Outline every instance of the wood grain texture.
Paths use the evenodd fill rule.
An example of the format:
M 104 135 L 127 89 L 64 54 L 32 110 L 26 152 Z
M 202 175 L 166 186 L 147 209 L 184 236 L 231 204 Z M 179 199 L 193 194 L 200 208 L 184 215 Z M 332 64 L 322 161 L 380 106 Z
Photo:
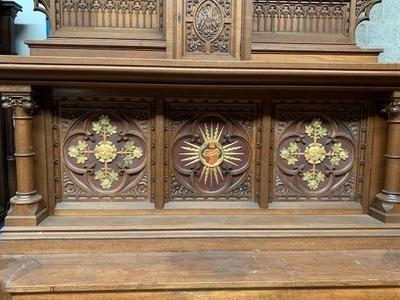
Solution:
M 399 251 L 391 250 L 361 250 L 359 251 L 310 251 L 304 252 L 288 251 L 270 252 L 248 251 L 237 252 L 223 251 L 202 251 L 173 253 L 169 252 L 147 253 L 121 253 L 92 255 L 88 254 L 13 256 L 4 256 L 1 260 L 2 267 L 0 273 L 3 288 L 6 292 L 14 294 L 26 293 L 30 294 L 41 293 L 49 294 L 71 292 L 80 293 L 122 290 L 126 292 L 163 291 L 173 292 L 195 290 L 194 294 L 203 289 L 219 291 L 236 290 L 274 290 L 291 289 L 292 293 L 299 289 L 314 289 L 333 288 L 337 290 L 344 289 L 348 292 L 352 289 L 369 288 L 393 288 L 399 285 Z

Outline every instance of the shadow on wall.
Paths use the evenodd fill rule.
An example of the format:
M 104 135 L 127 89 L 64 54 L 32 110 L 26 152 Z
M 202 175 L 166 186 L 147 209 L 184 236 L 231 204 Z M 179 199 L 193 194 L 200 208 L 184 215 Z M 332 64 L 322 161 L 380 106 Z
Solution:
M 383 0 L 381 4 L 378 4 L 373 7 L 370 14 L 370 21 L 363 22 L 357 27 L 356 34 L 356 41 L 358 46 L 362 48 L 382 48 L 386 50 L 380 55 L 379 60 L 381 62 L 400 62 L 400 0 Z
M 33 12 L 33 0 L 13 0 L 23 7 L 21 12 L 19 12 L 15 20 L 15 24 L 16 52 L 20 55 L 29 55 L 29 49 L 25 42 L 27 40 L 41 40 L 46 38 L 46 17 L 42 12 Z

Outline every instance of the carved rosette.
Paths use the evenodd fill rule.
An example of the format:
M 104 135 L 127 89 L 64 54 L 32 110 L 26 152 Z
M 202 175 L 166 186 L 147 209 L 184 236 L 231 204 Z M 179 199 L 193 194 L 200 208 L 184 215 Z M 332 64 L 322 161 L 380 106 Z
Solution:
M 188 0 L 186 5 L 185 24 L 185 52 L 193 54 L 231 54 L 232 16 L 231 0 L 221 0 L 217 1 L 213 0 Z
M 215 195 L 231 191 L 238 187 L 246 178 L 249 170 L 251 159 L 251 151 L 250 146 L 246 139 L 247 134 L 241 126 L 221 116 L 215 116 L 209 115 L 196 120 L 188 121 L 179 129 L 172 147 L 172 158 L 176 177 L 185 188 L 192 192 L 196 192 L 205 195 Z
M 316 117 L 301 119 L 291 123 L 284 131 L 280 138 L 279 144 L 278 163 L 279 177 L 289 186 L 296 191 L 306 194 L 317 194 L 329 192 L 342 186 L 352 173 L 355 149 L 355 144 L 352 134 L 341 124 L 337 121 L 326 117 Z
M 64 143 L 63 151 L 63 155 L 68 175 L 74 181 L 84 190 L 88 192 L 96 192 L 102 194 L 110 194 L 127 191 L 137 184 L 144 175 L 147 158 L 147 149 L 144 135 L 136 124 L 122 116 L 112 113 L 102 113 L 83 117 L 75 121 L 67 131 Z

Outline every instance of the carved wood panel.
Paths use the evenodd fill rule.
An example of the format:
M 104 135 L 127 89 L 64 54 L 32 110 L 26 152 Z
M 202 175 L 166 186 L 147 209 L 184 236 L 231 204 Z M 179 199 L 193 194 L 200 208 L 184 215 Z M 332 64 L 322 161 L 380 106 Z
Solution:
M 182 28 L 178 28 L 177 47 L 182 47 L 178 52 L 178 56 L 191 56 L 206 55 L 210 57 L 215 56 L 221 58 L 225 57 L 230 58 L 239 56 L 240 48 L 241 24 L 241 12 L 242 0 L 183 0 L 183 7 L 178 9 L 178 23 L 182 22 Z
M 153 171 L 150 163 L 150 158 L 154 153 L 154 147 L 152 117 L 152 101 L 145 99 L 130 99 L 106 98 L 100 99 L 88 98 L 76 99 L 55 97 L 53 100 L 57 108 L 57 115 L 53 115 L 53 130 L 55 198 L 60 201 L 153 201 L 154 196 L 151 178 Z
M 366 138 L 366 108 L 364 103 L 347 104 L 343 103 L 317 103 L 313 102 L 298 104 L 287 102 L 281 102 L 274 105 L 275 130 L 274 150 L 272 155 L 274 179 L 271 184 L 271 201 L 361 201 L 363 194 L 365 176 Z
M 337 1 L 327 0 L 318 1 L 312 0 L 255 0 L 253 3 L 253 32 L 285 33 L 302 34 L 340 34 L 348 36 L 349 32 L 350 6 L 352 1 L 348 0 L 335 0 Z
M 257 201 L 259 196 L 260 156 L 260 105 L 256 102 L 251 101 L 241 104 L 226 100 L 203 100 L 183 99 L 167 103 L 168 119 L 166 138 L 166 154 L 168 158 L 166 172 L 168 197 L 168 201 Z
M 68 26 L 79 27 L 125 28 L 150 29 L 158 29 L 162 28 L 163 4 L 163 0 L 73 0 L 56 0 L 57 12 L 56 18 L 57 28 Z

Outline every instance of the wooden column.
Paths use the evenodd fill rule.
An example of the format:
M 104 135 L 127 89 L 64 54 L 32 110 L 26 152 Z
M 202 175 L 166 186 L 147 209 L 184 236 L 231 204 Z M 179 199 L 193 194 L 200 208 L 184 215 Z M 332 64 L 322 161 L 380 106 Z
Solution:
M 18 12 L 22 10 L 22 6 L 13 1 L 0 1 L 0 54 L 12 55 L 16 55 L 15 48 L 15 44 L 14 21 L 16 17 Z
M 45 211 L 42 204 L 42 196 L 37 193 L 34 182 L 34 153 L 32 137 L 32 115 L 37 106 L 30 93 L 3 93 L 1 100 L 3 108 L 9 108 L 13 109 L 13 117 L 15 124 L 15 150 L 17 178 L 17 191 L 15 196 L 10 199 L 11 206 L 6 219 L 6 226 L 22 226 L 37 225 L 45 216 Z
M 400 223 L 400 91 L 392 94 L 391 100 L 387 104 L 384 110 L 388 115 L 387 138 L 387 145 L 385 157 L 385 173 L 383 190 L 376 197 L 376 203 L 370 210 L 370 214 L 382 221 L 389 223 L 391 222 Z

